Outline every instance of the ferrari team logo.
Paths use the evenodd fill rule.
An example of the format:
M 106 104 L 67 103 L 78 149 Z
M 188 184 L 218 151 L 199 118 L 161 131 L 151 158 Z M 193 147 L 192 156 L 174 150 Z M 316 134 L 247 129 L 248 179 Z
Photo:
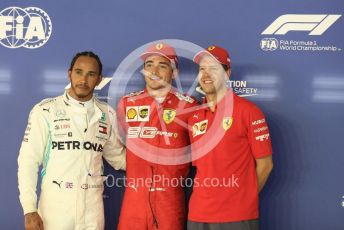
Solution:
M 163 119 L 166 124 L 170 124 L 174 119 L 176 115 L 176 111 L 172 109 L 164 109 L 163 114 Z
M 210 46 L 209 48 L 208 46 L 208 51 L 211 51 L 215 49 L 215 46 Z
M 226 131 L 231 127 L 233 120 L 233 118 L 231 117 L 227 117 L 223 118 L 223 120 L 222 125 L 225 131 Z
M 159 43 L 157 44 L 155 45 L 157 46 L 155 46 L 157 50 L 161 50 L 163 48 L 163 44 Z

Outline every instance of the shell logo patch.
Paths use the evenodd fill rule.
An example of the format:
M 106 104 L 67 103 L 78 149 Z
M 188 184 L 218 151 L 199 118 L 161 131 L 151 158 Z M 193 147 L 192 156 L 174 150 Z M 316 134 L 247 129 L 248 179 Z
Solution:
M 127 111 L 126 115 L 127 121 L 134 120 L 136 120 L 137 116 L 137 112 L 136 108 L 131 107 L 127 107 Z
M 126 122 L 132 122 L 139 121 L 143 122 L 145 121 L 149 121 L 150 106 L 129 106 L 127 107 L 126 108 Z
M 229 128 L 230 128 L 233 122 L 233 118 L 231 117 L 226 117 L 224 118 L 223 119 L 222 126 L 226 132 Z
M 176 115 L 176 111 L 172 109 L 164 109 L 163 114 L 163 119 L 166 124 L 170 124 L 174 119 Z

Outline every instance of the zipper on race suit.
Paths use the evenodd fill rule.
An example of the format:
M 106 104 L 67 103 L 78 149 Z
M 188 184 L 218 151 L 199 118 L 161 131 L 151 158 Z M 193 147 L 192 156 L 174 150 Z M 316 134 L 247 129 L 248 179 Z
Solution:
M 149 200 L 149 204 L 151 212 L 153 219 L 154 224 L 158 230 L 159 227 L 158 222 L 153 209 L 151 201 L 151 194 L 153 190 L 153 186 L 154 180 L 153 182 L 154 176 L 154 171 L 153 166 L 150 166 L 151 170 L 151 181 L 152 181 L 151 185 L 149 189 L 149 194 L 148 198 Z

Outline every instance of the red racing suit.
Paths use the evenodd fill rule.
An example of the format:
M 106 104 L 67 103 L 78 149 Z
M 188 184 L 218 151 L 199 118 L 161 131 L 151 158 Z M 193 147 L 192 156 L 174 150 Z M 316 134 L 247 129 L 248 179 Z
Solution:
M 155 99 L 148 95 L 147 91 L 143 90 L 123 97 L 118 104 L 118 114 L 119 122 L 126 140 L 126 157 L 127 161 L 126 174 L 126 189 L 122 205 L 118 229 L 120 230 L 143 229 L 169 229 L 178 230 L 184 228 L 185 214 L 185 200 L 184 193 L 181 183 L 188 173 L 190 164 L 186 163 L 179 164 L 173 159 L 187 155 L 189 144 L 187 121 L 191 107 L 197 104 L 196 100 L 177 92 L 171 90 L 162 103 L 158 103 Z M 164 164 L 158 160 L 165 159 Z

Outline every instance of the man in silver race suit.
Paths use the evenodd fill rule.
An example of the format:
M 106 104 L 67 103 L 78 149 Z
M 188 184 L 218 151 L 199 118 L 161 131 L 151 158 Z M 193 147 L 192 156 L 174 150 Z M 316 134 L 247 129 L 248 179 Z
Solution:
M 72 86 L 64 94 L 55 98 L 46 99 L 34 106 L 29 116 L 28 122 L 18 159 L 18 177 L 20 196 L 19 196 L 25 216 L 25 229 L 64 230 L 89 229 L 104 229 L 103 196 L 102 198 L 104 177 L 103 172 L 102 156 L 114 169 L 125 169 L 125 149 L 119 140 L 115 112 L 105 103 L 98 101 L 93 95 L 94 88 L 101 82 L 102 65 L 98 56 L 91 52 L 80 52 L 73 58 L 68 74 Z M 41 165 L 41 191 L 38 208 L 36 191 L 38 174 L 38 170 Z

